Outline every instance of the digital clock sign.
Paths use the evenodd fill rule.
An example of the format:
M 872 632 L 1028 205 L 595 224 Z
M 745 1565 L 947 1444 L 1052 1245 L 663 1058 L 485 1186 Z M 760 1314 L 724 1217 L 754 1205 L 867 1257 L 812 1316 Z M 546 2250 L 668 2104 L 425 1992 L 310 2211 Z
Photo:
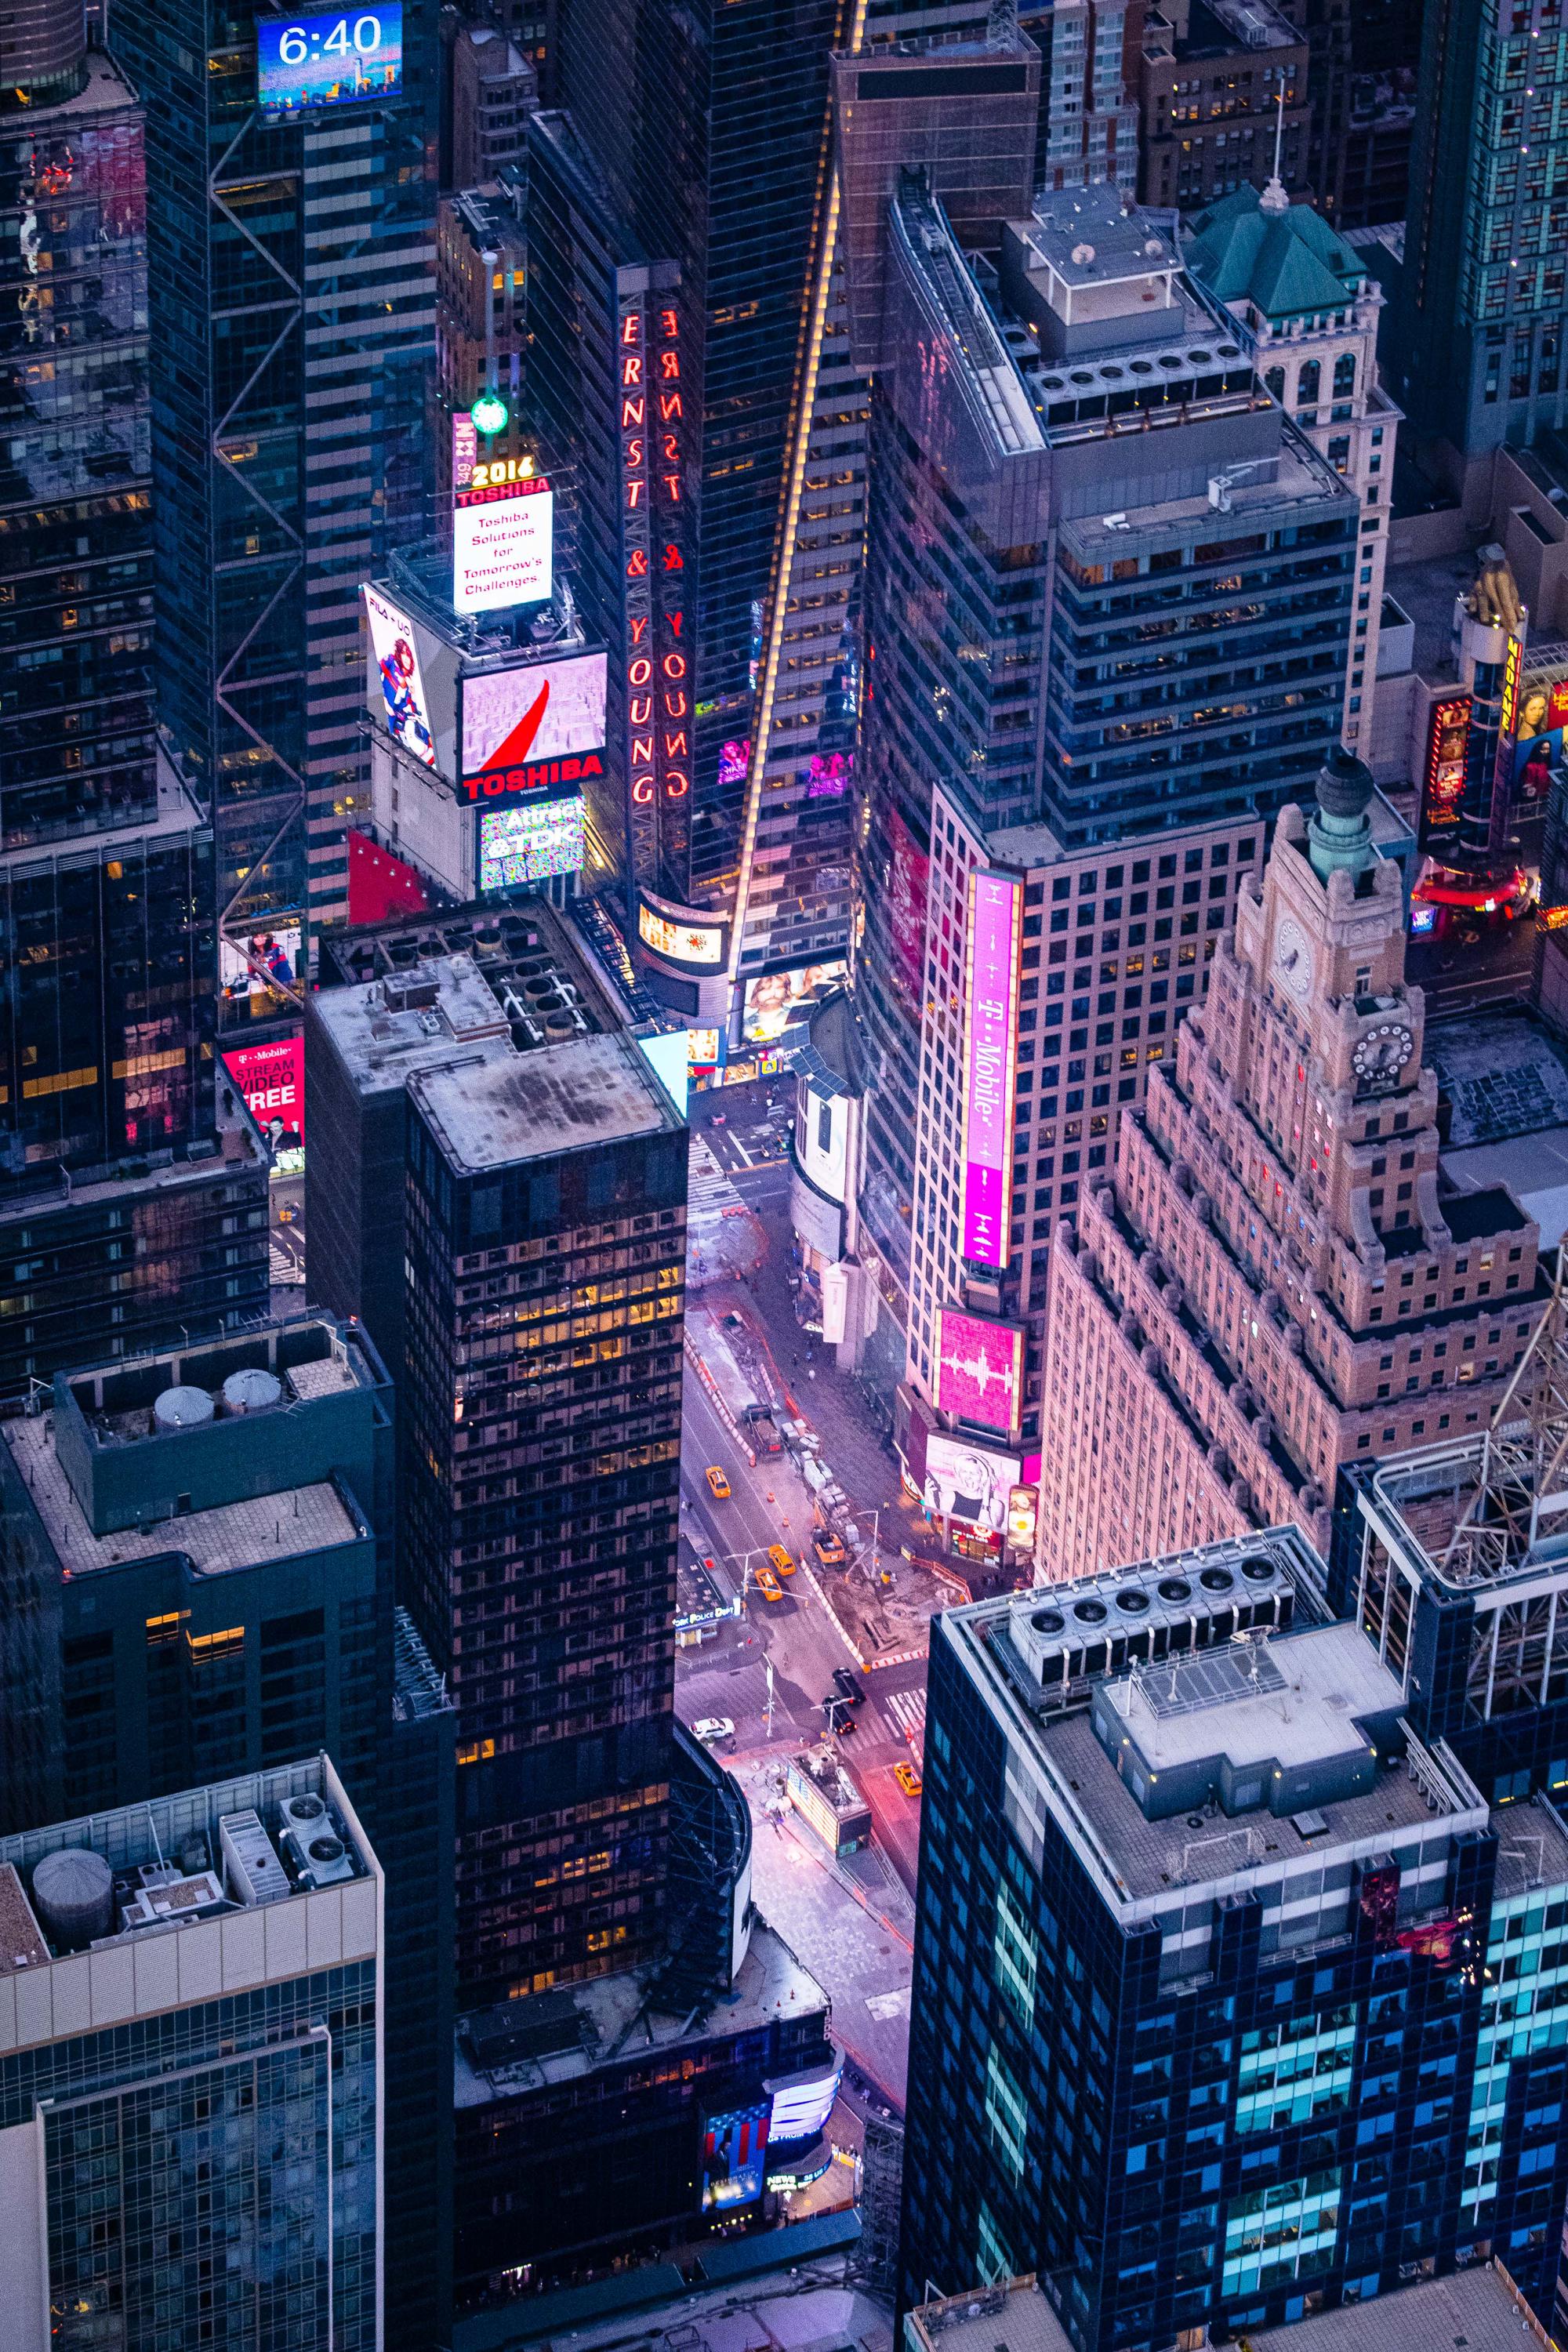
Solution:
M 334 11 L 300 16 L 276 16 L 258 19 L 258 95 L 260 107 L 277 118 L 290 118 L 313 109 L 396 93 L 402 87 L 402 0 L 380 0 L 380 4 L 357 13 Z

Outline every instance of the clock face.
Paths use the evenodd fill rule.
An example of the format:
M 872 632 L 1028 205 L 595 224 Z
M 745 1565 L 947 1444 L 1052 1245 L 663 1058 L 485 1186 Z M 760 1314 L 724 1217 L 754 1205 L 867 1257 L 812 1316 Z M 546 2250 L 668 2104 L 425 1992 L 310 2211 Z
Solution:
M 1381 1022 L 1363 1034 L 1351 1056 L 1356 1078 L 1370 1087 L 1388 1085 L 1396 1079 L 1413 1055 L 1415 1042 L 1412 1033 L 1398 1021 Z
M 1284 917 L 1276 930 L 1273 969 L 1274 976 L 1287 992 L 1298 1001 L 1304 999 L 1311 989 L 1313 967 L 1310 941 L 1300 924 L 1290 918 Z

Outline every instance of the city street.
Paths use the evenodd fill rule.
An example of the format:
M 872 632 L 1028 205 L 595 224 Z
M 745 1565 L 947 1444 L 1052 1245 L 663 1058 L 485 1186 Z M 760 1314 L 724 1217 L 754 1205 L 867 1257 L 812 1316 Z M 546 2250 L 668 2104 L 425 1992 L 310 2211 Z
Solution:
M 681 1538 L 744 1599 L 742 1612 L 703 1643 L 677 1654 L 677 1702 L 685 1722 L 725 1717 L 736 1730 L 714 1750 L 744 1784 L 755 1822 L 753 1887 L 759 1907 L 823 1982 L 834 2003 L 835 2031 L 876 2098 L 903 2107 L 921 1804 L 895 1779 L 896 1766 L 921 1760 L 930 1614 L 956 1595 L 900 1555 L 917 1548 L 921 1522 L 901 1496 L 897 1465 L 872 1427 L 859 1389 L 797 1325 L 790 1286 L 787 1139 L 790 1082 L 693 1096 L 690 1118 L 739 1200 L 753 1213 L 763 1260 L 740 1279 L 708 1271 L 688 1299 L 690 1342 L 711 1363 L 721 1404 L 689 1360 L 685 1388 L 681 1496 Z M 784 1796 L 786 1759 L 823 1737 L 835 1670 L 849 1669 L 867 1694 L 837 1746 L 873 1813 L 871 1846 L 837 1862 Z M 847 1501 L 833 1516 L 860 1538 L 846 1568 L 824 1569 L 809 1548 L 820 1514 L 795 1452 L 761 1455 L 754 1468 L 723 1412 L 737 1419 L 748 1398 L 732 1392 L 747 1375 L 782 1432 L 795 1419 L 807 1424 Z M 754 1581 L 769 1546 L 783 1544 L 798 1564 L 774 1601 Z M 721 1469 L 731 1494 L 720 1501 L 706 1483 L 709 1465 Z

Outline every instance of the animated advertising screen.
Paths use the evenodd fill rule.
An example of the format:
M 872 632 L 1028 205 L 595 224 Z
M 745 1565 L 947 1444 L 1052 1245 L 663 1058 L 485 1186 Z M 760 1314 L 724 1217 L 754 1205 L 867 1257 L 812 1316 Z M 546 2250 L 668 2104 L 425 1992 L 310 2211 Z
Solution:
M 304 1050 L 302 1035 L 298 1033 L 273 1042 L 234 1049 L 223 1055 L 224 1065 L 255 1118 L 268 1150 L 272 1172 L 280 1176 L 300 1172 L 303 1167 L 304 1089 Z
M 843 984 L 847 972 L 847 963 L 841 959 L 815 963 L 795 971 L 763 975 L 748 982 L 745 992 L 742 1024 L 743 1038 L 753 1043 L 768 1043 L 779 1038 L 787 1028 L 806 1022 L 815 1007 Z
M 1538 814 L 1543 809 L 1553 776 L 1563 765 L 1565 730 L 1568 727 L 1568 678 L 1527 681 L 1520 697 L 1514 746 L 1513 786 L 1515 805 L 1521 814 Z
M 601 773 L 605 733 L 606 656 L 602 652 L 467 676 L 462 689 L 461 782 L 468 800 L 555 790 Z
M 251 1017 L 260 1019 L 285 1011 L 299 983 L 303 930 L 299 915 L 292 915 L 271 928 L 260 928 L 250 933 L 222 937 L 219 950 L 219 983 L 224 998 L 233 1003 L 247 998 Z
M 357 13 L 331 11 L 302 16 L 261 17 L 257 22 L 258 103 L 266 113 L 280 120 L 343 102 L 396 94 L 402 87 L 402 7 L 399 0 L 382 0 L 382 5 Z
M 584 804 L 580 794 L 569 798 L 529 805 L 512 805 L 482 812 L 479 819 L 479 887 L 481 893 L 512 889 L 579 871 L 585 858 Z
M 394 740 L 421 763 L 434 768 L 437 757 L 413 625 L 409 619 L 367 585 L 363 591 L 373 649 L 380 676 L 384 722 Z

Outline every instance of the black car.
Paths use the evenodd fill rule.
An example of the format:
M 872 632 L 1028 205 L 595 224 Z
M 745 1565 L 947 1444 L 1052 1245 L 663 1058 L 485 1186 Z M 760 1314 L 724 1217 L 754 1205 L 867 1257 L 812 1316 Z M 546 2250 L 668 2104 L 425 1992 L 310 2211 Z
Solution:
M 833 1679 L 836 1689 L 853 1706 L 865 1702 L 867 1693 L 862 1683 L 847 1668 L 835 1669 Z

